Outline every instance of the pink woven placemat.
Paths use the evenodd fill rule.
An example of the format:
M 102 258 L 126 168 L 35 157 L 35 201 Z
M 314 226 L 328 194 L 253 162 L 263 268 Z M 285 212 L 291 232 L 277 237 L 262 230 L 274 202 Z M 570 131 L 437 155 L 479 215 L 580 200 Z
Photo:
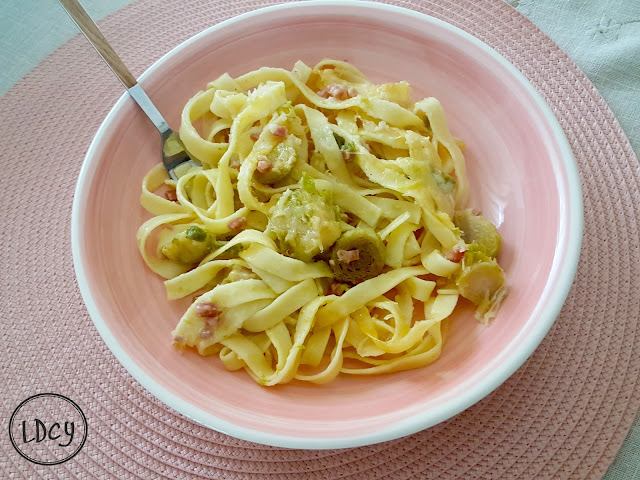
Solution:
M 82 159 L 98 126 L 123 89 L 83 37 L 76 37 L 56 51 L 0 100 L 0 149 L 2 156 L 0 227 L 1 299 L 2 417 L 5 423 L 21 400 L 40 392 L 58 392 L 78 402 L 87 417 L 89 434 L 84 448 L 71 461 L 55 466 L 37 466 L 19 456 L 5 436 L 0 443 L 1 478 L 206 478 L 405 479 L 422 478 L 465 479 L 600 479 L 617 452 L 640 406 L 640 262 L 638 220 L 640 216 L 640 170 L 637 159 L 613 115 L 588 79 L 559 48 L 530 22 L 501 0 L 417 0 L 387 2 L 433 15 L 459 27 L 482 39 L 516 65 L 543 94 L 564 128 L 579 164 L 585 203 L 585 237 L 576 281 L 556 324 L 529 361 L 495 392 L 453 419 L 412 436 L 379 445 L 339 451 L 286 450 L 247 443 L 207 429 L 170 410 L 144 390 L 112 356 L 90 320 L 77 288 L 70 250 L 70 216 L 74 187 Z M 100 26 L 136 76 L 173 46 L 216 22 L 249 10 L 280 2 L 258 1 L 140 0 L 104 20 Z

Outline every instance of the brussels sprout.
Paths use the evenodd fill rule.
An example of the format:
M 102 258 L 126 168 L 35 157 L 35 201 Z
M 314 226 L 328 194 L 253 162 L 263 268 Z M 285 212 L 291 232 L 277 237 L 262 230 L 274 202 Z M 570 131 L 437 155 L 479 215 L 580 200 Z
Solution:
M 467 251 L 463 260 L 461 272 L 456 279 L 456 284 L 461 295 L 469 300 L 477 306 L 476 317 L 485 321 L 492 317 L 506 294 L 504 271 L 495 260 L 490 258 L 482 252 L 475 245 Z
M 190 226 L 186 231 L 186 238 L 199 242 L 204 242 L 207 238 L 207 232 L 201 228 L 197 226 Z
M 498 264 L 493 261 L 482 262 L 463 269 L 456 282 L 461 295 L 469 300 L 476 305 L 480 306 L 490 301 L 495 293 L 504 283 L 504 273 Z
M 270 211 L 268 229 L 280 242 L 286 254 L 304 261 L 309 261 L 315 256 L 329 249 L 341 234 L 338 212 L 329 195 L 318 193 L 312 179 L 304 174 L 302 181 L 301 188 L 286 190 L 279 199 L 277 203 Z
M 176 262 L 186 264 L 192 264 L 200 261 L 212 250 L 215 240 L 214 236 L 198 226 L 191 226 L 187 229 L 177 234 L 172 240 L 161 248 L 161 252 L 169 259 Z
M 442 171 L 433 167 L 431 169 L 431 174 L 436 184 L 444 194 L 445 193 L 449 194 L 455 191 L 456 182 L 454 178 Z
M 334 132 L 333 135 L 340 150 L 344 152 L 354 152 L 358 151 L 356 145 L 352 142 L 347 142 L 343 137 L 339 135 Z
M 371 229 L 359 227 L 343 233 L 332 248 L 330 264 L 337 280 L 354 284 L 374 277 L 381 273 L 384 266 L 384 246 L 379 236 Z
M 453 219 L 454 224 L 462 231 L 462 239 L 468 244 L 475 244 L 480 251 L 489 257 L 496 257 L 499 253 L 501 249 L 501 237 L 494 225 L 483 217 L 479 215 L 474 214 L 471 209 L 468 209 L 455 212 Z
M 236 244 L 231 247 L 214 258 L 217 260 L 221 260 L 237 258 L 243 250 L 243 244 Z M 212 251 L 217 250 L 229 242 L 216 241 L 212 247 Z
M 297 153 L 294 147 L 294 143 L 300 143 L 300 140 L 291 134 L 285 141 L 279 144 L 267 155 L 259 155 L 255 177 L 259 182 L 266 185 L 276 183 L 284 179 L 293 169 L 297 160 Z

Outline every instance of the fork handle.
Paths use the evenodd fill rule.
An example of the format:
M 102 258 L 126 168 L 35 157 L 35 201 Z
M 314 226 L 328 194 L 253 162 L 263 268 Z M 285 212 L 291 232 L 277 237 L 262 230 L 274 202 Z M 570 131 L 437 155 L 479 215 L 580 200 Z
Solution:
M 132 74 L 105 38 L 95 23 L 87 13 L 78 0 L 58 0 L 59 2 L 78 27 L 128 90 L 137 84 L 137 80 Z
M 103 35 L 95 23 L 82 6 L 78 0 L 58 0 L 59 2 L 89 41 L 127 89 L 129 93 L 142 109 L 160 132 L 162 135 L 170 129 L 163 117 L 121 59 L 114 50 Z

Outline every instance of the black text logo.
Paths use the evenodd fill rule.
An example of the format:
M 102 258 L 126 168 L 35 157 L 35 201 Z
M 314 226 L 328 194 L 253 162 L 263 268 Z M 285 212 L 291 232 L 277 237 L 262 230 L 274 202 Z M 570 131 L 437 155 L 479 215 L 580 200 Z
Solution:
M 87 437 L 87 423 L 85 415 L 77 404 L 65 396 L 53 393 L 41 393 L 28 398 L 18 405 L 11 417 L 9 424 L 9 435 L 14 448 L 25 458 L 34 463 L 42 465 L 55 465 L 68 461 L 82 449 Z

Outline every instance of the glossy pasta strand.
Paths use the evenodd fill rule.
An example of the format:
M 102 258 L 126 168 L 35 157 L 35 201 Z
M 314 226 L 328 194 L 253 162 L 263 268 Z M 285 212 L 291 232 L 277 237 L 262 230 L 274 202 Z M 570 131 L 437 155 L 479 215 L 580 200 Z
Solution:
M 225 73 L 188 101 L 181 116 L 180 138 L 190 155 L 201 163 L 172 182 L 160 164 L 151 169 L 142 182 L 141 205 L 153 216 L 141 226 L 137 237 L 140 254 L 151 270 L 164 277 L 168 300 L 198 295 L 172 331 L 173 344 L 180 349 L 192 348 L 201 355 L 216 355 L 229 371 L 244 371 L 262 386 L 295 381 L 327 384 L 340 374 L 371 375 L 422 367 L 438 359 L 444 342 L 442 323 L 450 317 L 459 301 L 458 278 L 473 286 L 474 264 L 459 260 L 474 246 L 463 241 L 463 232 L 453 223 L 454 213 L 465 207 L 468 190 L 463 153 L 447 125 L 442 105 L 432 97 L 413 102 L 407 82 L 376 85 L 351 64 L 326 58 L 313 67 L 297 61 L 292 70 L 265 67 L 234 78 Z M 495 260 L 479 252 L 469 256 L 482 264 L 481 274 L 494 271 Z M 364 269 L 358 281 L 337 274 L 346 264 Z M 368 254 L 379 260 L 380 270 L 370 274 L 363 260 Z M 352 248 L 341 239 L 359 239 Z M 365 249 L 367 240 L 381 247 Z M 491 313 L 498 305 L 489 303 Z

